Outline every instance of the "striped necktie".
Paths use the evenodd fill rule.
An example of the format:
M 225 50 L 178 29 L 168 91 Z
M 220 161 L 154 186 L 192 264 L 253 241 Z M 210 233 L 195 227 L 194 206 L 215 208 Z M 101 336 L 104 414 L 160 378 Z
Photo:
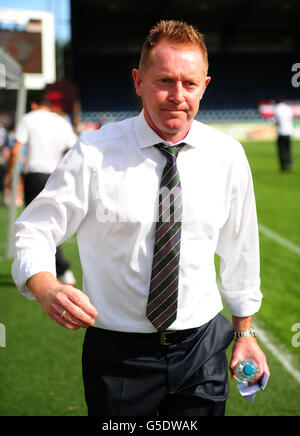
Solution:
M 156 227 L 152 272 L 147 309 L 147 316 L 157 330 L 163 331 L 174 322 L 177 316 L 178 285 L 180 252 L 181 232 L 182 204 L 181 185 L 176 163 L 176 159 L 180 149 L 186 144 L 182 143 L 176 146 L 167 146 L 163 143 L 155 146 L 167 157 L 167 162 L 164 169 L 160 185 L 159 208 L 158 221 Z

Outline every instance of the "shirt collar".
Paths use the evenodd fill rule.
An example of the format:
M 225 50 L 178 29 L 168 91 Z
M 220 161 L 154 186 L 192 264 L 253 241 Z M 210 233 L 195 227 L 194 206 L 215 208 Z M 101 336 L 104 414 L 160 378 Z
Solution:
M 138 143 L 141 149 L 152 146 L 159 143 L 163 142 L 168 143 L 157 135 L 148 124 L 144 116 L 144 112 L 143 109 L 136 119 L 136 131 Z M 196 121 L 194 119 L 190 130 L 185 138 L 182 142 L 184 142 L 189 145 L 193 147 L 197 147 L 197 138 L 199 141 L 199 135 L 196 135 L 196 130 L 197 130 L 195 125 Z

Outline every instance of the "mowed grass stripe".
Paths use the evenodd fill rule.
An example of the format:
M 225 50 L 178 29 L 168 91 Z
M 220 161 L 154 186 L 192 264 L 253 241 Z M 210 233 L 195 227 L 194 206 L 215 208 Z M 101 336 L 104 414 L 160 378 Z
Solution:
M 282 173 L 279 169 L 277 151 L 275 142 L 269 141 L 267 142 L 250 142 L 243 145 L 252 171 L 256 200 L 260 234 L 261 270 L 261 289 L 264 297 L 261 308 L 257 315 L 259 319 L 263 321 L 265 327 L 275 338 L 281 342 L 296 359 L 300 361 L 300 348 L 295 348 L 291 341 L 292 337 L 291 326 L 300 322 L 300 274 L 298 250 L 300 245 L 300 141 L 293 141 L 294 173 Z
M 84 331 L 69 332 L 56 325 L 52 320 L 48 318 L 39 305 L 20 296 L 13 283 L 10 274 L 11 262 L 1 262 L 0 267 L 0 322 L 6 325 L 7 339 L 7 347 L 0 350 L 0 394 L 3 399 L 0 406 L 0 415 L 86 415 L 81 377 L 80 356 Z M 293 174 L 281 175 L 278 170 L 275 144 L 266 142 L 250 142 L 245 148 L 253 174 L 259 220 L 268 228 L 296 244 L 300 244 L 299 220 L 300 214 L 299 202 L 300 184 L 300 143 L 294 143 L 295 170 Z M 265 328 L 282 343 L 289 346 L 295 356 L 299 356 L 300 349 L 291 348 L 291 327 L 294 322 L 300 322 L 300 283 L 299 258 L 291 251 L 261 233 L 261 263 L 263 302 L 256 318 L 263 321 Z M 300 416 L 299 399 L 299 386 L 273 354 L 261 343 L 268 359 L 271 375 L 266 391 L 258 393 L 253 404 L 243 400 L 236 388 L 236 382 L 230 380 L 230 393 L 226 413 L 230 416 Z M 78 280 L 78 288 L 81 289 L 81 270 L 77 251 L 74 247 L 75 236 L 64 244 L 63 248 Z M 5 212 L 2 208 L 0 214 L 3 218 Z M 231 320 L 229 312 L 225 315 Z
M 300 256 L 300 246 L 298 246 L 292 242 L 278 234 L 270 229 L 266 227 L 261 224 L 259 224 L 259 231 L 268 237 L 284 247 L 287 248 L 292 251 L 299 256 Z

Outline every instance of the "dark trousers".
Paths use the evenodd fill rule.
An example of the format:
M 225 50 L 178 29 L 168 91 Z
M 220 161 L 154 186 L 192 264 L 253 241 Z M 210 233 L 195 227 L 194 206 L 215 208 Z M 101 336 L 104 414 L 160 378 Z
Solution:
M 83 347 L 82 362 L 84 387 L 89 416 L 223 416 L 225 412 L 225 405 L 228 394 L 228 364 L 225 351 L 233 338 L 233 328 L 229 321 L 219 314 L 212 320 L 199 328 L 187 338 L 176 344 L 170 345 L 160 345 L 158 334 L 123 333 L 105 330 L 93 327 L 87 329 Z
M 2 194 L 3 190 L 3 184 L 6 171 L 6 166 L 0 163 L 0 191 Z M 0 155 L 0 160 L 1 158 L 1 154 Z M 0 152 L 1 153 L 1 150 Z
M 280 167 L 282 171 L 286 171 L 292 169 L 292 164 L 291 143 L 291 137 L 288 135 L 279 135 L 277 140 L 278 154 L 279 157 Z
M 27 207 L 35 197 L 43 190 L 50 175 L 51 174 L 37 173 L 29 173 L 24 175 L 24 192 L 25 204 Z M 69 263 L 65 259 L 60 248 L 57 246 L 56 257 L 56 268 L 57 276 L 63 275 L 65 271 L 69 269 Z

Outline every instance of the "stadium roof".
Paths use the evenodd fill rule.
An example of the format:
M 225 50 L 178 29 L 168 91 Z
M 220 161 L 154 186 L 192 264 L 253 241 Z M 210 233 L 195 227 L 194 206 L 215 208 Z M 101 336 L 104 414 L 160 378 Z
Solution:
M 179 19 L 195 25 L 206 35 L 207 44 L 210 52 L 271 52 L 291 53 L 300 51 L 300 0 L 183 0 L 109 0 L 71 0 L 73 35 L 80 34 L 81 41 L 75 38 L 75 43 L 80 44 L 80 50 L 82 54 L 103 53 L 135 53 L 139 51 L 149 29 L 160 19 Z

